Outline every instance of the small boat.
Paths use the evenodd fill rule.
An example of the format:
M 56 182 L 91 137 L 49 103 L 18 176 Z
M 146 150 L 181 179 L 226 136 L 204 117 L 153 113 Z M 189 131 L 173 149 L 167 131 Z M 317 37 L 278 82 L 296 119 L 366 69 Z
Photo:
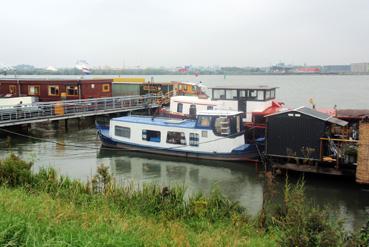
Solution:
M 245 143 L 244 128 L 242 124 L 242 112 L 234 111 L 228 111 L 211 110 L 198 113 L 196 119 L 177 119 L 160 117 L 144 116 L 129 116 L 114 118 L 110 120 L 109 127 L 97 124 L 98 134 L 102 142 L 103 146 L 116 149 L 121 149 L 181 157 L 200 159 L 232 161 L 256 161 L 260 150 L 258 145 L 263 142 L 263 140 L 253 143 Z

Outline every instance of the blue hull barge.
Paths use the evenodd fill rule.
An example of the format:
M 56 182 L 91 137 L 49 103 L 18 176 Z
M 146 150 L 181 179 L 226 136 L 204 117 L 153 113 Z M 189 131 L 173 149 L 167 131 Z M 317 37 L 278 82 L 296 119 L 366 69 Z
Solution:
M 142 152 L 188 158 L 230 161 L 257 161 L 260 149 L 263 145 L 245 143 L 244 132 L 242 124 L 242 113 L 235 111 L 211 111 L 199 112 L 195 120 L 188 119 L 184 120 L 165 118 L 156 118 L 145 116 L 129 116 L 110 119 L 109 127 L 97 125 L 98 134 L 104 147 Z

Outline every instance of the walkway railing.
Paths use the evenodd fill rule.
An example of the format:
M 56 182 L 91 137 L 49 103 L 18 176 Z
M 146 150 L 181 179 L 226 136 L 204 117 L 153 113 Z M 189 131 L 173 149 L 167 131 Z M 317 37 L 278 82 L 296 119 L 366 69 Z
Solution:
M 52 120 L 56 120 L 88 116 L 99 115 L 118 112 L 123 112 L 142 109 L 157 107 L 157 100 L 160 96 L 152 95 L 145 95 L 141 96 L 123 96 L 104 98 L 100 98 L 76 100 L 70 100 L 51 102 L 38 102 L 27 105 L 19 105 L 11 107 L 0 107 L 0 127 L 10 126 L 14 125 Z

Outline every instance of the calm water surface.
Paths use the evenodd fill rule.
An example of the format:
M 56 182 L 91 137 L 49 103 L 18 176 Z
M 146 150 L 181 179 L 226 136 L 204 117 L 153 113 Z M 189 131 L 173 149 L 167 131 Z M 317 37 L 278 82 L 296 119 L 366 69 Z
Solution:
M 186 185 L 188 194 L 198 191 L 208 192 L 215 187 L 231 199 L 239 201 L 250 213 L 255 215 L 261 207 L 263 198 L 264 177 L 254 165 L 223 162 L 213 162 L 167 158 L 139 153 L 131 153 L 124 151 L 115 151 L 101 150 L 94 127 L 81 130 L 71 128 L 67 133 L 51 130 L 33 130 L 32 135 L 41 137 L 46 140 L 31 140 L 26 138 L 12 136 L 9 147 L 6 143 L 1 143 L 0 156 L 5 156 L 11 151 L 35 162 L 35 170 L 45 166 L 51 166 L 57 169 L 61 174 L 82 180 L 86 180 L 94 174 L 98 165 L 103 164 L 108 165 L 120 184 L 133 182 L 139 185 L 146 182 L 164 185 Z M 369 76 L 227 76 L 225 80 L 223 76 L 201 76 L 197 78 L 193 76 L 154 76 L 155 81 L 186 80 L 201 80 L 207 85 L 260 85 L 279 86 L 278 98 L 291 106 L 308 105 L 308 98 L 313 98 L 319 107 L 332 107 L 336 104 L 341 108 L 369 108 Z M 343 180 L 330 177 L 311 176 L 306 178 L 307 197 L 320 205 L 329 205 L 337 210 L 340 216 L 345 219 L 345 224 L 348 229 L 357 229 L 369 219 L 369 192 L 349 180 Z M 277 181 L 277 190 L 282 189 L 284 180 L 280 177 Z M 56 145 L 55 142 L 64 143 L 66 146 Z M 292 176 L 291 181 L 298 179 Z

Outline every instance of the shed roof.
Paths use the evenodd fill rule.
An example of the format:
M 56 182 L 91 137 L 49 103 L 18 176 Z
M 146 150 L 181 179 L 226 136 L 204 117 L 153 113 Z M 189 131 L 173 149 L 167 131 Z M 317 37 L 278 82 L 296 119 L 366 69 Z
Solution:
M 314 109 L 309 108 L 304 106 L 301 107 L 285 111 L 282 111 L 271 114 L 266 116 L 267 117 L 273 116 L 290 112 L 297 112 L 310 116 L 314 118 L 320 119 L 320 120 L 332 123 L 342 126 L 344 126 L 348 124 L 348 122 L 344 121 L 326 114 L 318 111 Z

